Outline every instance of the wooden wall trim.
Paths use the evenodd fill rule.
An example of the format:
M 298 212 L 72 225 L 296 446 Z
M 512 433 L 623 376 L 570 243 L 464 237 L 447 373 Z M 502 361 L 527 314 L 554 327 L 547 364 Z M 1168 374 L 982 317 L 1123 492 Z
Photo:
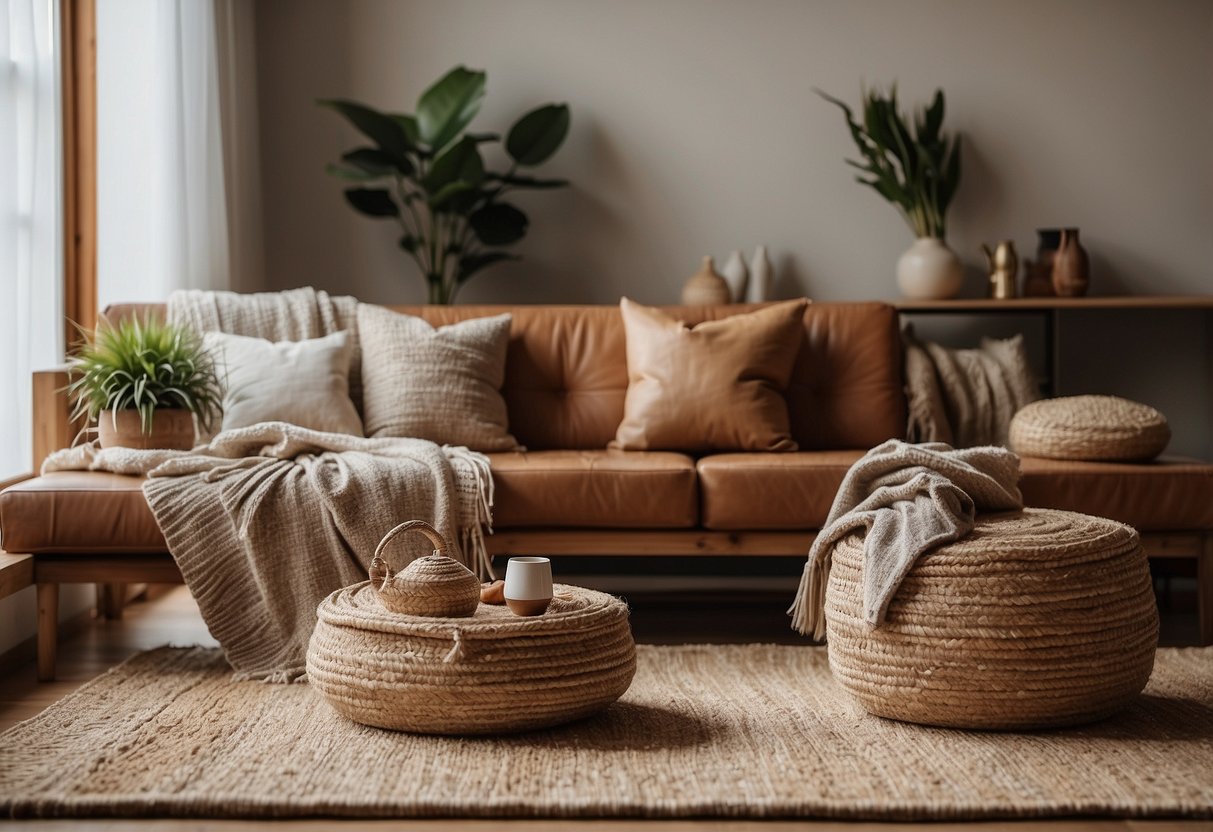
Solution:
M 62 0 L 60 5 L 63 153 L 64 281 L 65 347 L 69 348 L 78 338 L 73 322 L 89 331 L 96 325 L 97 305 L 97 144 L 95 0 Z

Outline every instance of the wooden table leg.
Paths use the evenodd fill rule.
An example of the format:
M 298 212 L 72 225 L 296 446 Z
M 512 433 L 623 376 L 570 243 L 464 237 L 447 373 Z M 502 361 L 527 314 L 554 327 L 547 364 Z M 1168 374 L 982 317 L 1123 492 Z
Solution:
M 58 583 L 38 583 L 37 588 L 37 675 L 39 681 L 53 681 L 55 677 L 58 620 L 59 588 Z

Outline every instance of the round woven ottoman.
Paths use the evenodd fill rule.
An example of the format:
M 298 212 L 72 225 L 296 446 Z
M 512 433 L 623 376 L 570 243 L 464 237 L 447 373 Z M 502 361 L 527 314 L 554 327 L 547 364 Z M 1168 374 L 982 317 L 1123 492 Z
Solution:
M 1164 415 L 1147 405 L 1112 396 L 1085 395 L 1042 400 L 1028 404 L 1015 414 L 1009 428 L 1010 446 L 1020 454 L 1058 459 L 1094 461 L 1135 461 L 1152 459 L 1162 453 L 1171 438 L 1171 431 Z
M 1104 718 L 1129 703 L 1146 685 L 1152 670 L 1158 634 L 1158 616 L 1147 562 L 1135 530 L 1112 521 L 1064 511 L 1028 509 L 980 518 L 972 534 L 920 557 L 902 582 L 880 627 L 867 626 L 862 614 L 863 540 L 856 534 L 843 539 L 834 549 L 825 605 L 829 661 L 835 679 L 871 714 L 909 722 L 959 728 L 1026 729 L 1078 724 Z
M 309 683 L 340 713 L 357 722 L 383 728 L 430 734 L 481 734 L 513 732 L 556 725 L 591 715 L 607 707 L 628 689 L 636 669 L 635 650 L 625 603 L 606 594 L 557 584 L 553 601 L 544 615 L 524 618 L 513 615 L 505 607 L 481 604 L 471 618 L 439 618 L 391 612 L 384 608 L 368 581 L 333 592 L 318 606 L 318 620 L 309 645 L 307 663 Z

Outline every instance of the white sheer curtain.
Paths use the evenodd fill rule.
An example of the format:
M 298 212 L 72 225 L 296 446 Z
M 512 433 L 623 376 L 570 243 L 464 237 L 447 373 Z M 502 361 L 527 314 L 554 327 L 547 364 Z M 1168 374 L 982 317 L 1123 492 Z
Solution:
M 58 90 L 58 29 L 55 0 L 0 0 L 0 392 L 0 480 L 29 470 L 31 463 L 31 371 L 60 364 L 63 356 L 63 333 L 60 114 Z
M 98 173 L 98 294 L 100 306 L 119 301 L 162 301 L 176 288 L 241 289 L 249 284 L 250 258 L 259 254 L 259 207 L 256 203 L 256 132 L 236 119 L 251 110 L 236 97 L 255 94 L 251 53 L 238 47 L 251 37 L 252 4 L 221 0 L 98 0 L 97 9 Z

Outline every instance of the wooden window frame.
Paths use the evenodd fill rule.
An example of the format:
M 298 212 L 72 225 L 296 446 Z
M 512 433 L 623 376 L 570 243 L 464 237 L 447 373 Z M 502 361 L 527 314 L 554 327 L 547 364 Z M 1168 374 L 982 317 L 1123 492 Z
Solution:
M 79 339 L 74 324 L 90 331 L 95 327 L 98 312 L 97 277 L 97 108 L 96 79 L 96 0 L 60 0 L 60 29 L 63 169 L 63 205 L 65 350 Z

